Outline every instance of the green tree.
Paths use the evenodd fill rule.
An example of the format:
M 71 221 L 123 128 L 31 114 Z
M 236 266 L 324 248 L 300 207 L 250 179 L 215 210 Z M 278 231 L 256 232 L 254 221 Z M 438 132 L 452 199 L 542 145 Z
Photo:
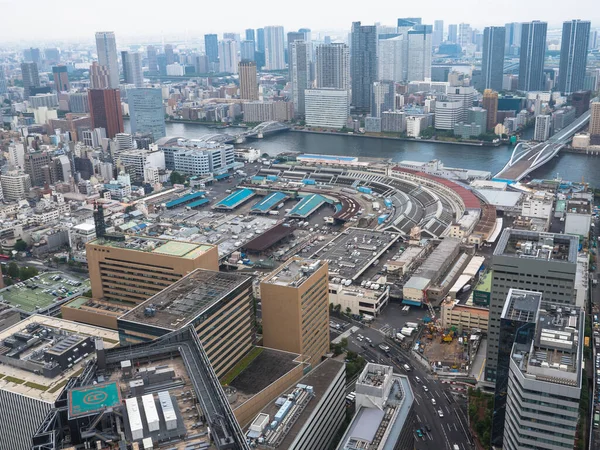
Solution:
M 347 307 L 345 311 L 346 315 L 349 315 L 347 316 L 351 315 L 352 311 L 350 307 Z
M 24 241 L 20 239 L 18 239 L 15 244 L 13 248 L 17 251 L 25 251 L 27 248 L 27 243 Z
M 38 270 L 34 267 L 21 267 L 19 273 L 19 278 L 22 280 L 26 280 L 38 275 Z
M 8 277 L 4 277 L 3 279 L 4 283 L 5 286 L 9 286 L 13 285 L 13 283 L 12 279 Z
M 170 182 L 173 184 L 183 184 L 186 180 L 185 176 L 175 171 L 173 171 L 170 176 Z
M 7 269 L 7 273 L 11 278 L 15 278 L 19 277 L 19 266 L 14 262 L 10 262 Z
M 341 306 L 340 304 L 336 304 L 334 307 L 334 311 L 337 313 L 339 313 L 341 310 Z

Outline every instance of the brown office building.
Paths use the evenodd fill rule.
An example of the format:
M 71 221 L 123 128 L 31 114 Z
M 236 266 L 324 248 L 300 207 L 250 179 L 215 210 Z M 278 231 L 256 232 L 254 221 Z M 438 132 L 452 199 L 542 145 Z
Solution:
M 118 319 L 118 327 L 121 346 L 151 341 L 170 332 L 184 328 L 189 324 L 193 325 L 216 374 L 220 378 L 248 353 L 254 342 L 255 324 L 252 291 L 252 277 L 240 274 L 197 269 L 146 301 Z
M 95 60 L 90 67 L 90 89 L 106 89 L 110 87 L 109 72 L 107 67 L 103 65 L 99 65 Z
M 590 141 L 591 145 L 600 145 L 600 102 L 595 102 L 591 104 L 591 112 L 589 125 Z
M 498 92 L 494 91 L 491 89 L 485 89 L 483 94 L 483 98 L 482 103 L 483 108 L 487 110 L 487 130 L 493 130 L 498 122 L 497 118 L 498 106 Z
M 575 109 L 577 118 L 590 109 L 591 93 L 588 89 L 585 91 L 578 91 L 571 94 L 571 104 Z
M 85 244 L 90 277 L 92 299 L 80 297 L 65 305 L 61 309 L 64 318 L 76 321 L 116 329 L 116 318 L 138 305 L 198 268 L 213 270 L 218 270 L 218 247 L 213 245 L 131 236 L 125 236 L 123 241 L 100 238 Z
M 106 136 L 111 139 L 115 137 L 116 134 L 124 132 L 123 120 L 120 93 L 118 89 L 89 89 L 88 94 L 89 106 L 92 120 L 93 128 L 104 128 L 106 131 Z
M 257 77 L 257 72 L 256 63 L 252 61 L 243 61 L 239 63 L 238 73 L 239 71 L 240 91 L 240 98 L 247 100 L 259 100 L 259 95 Z
M 53 77 L 54 82 L 55 86 L 55 89 L 58 93 L 63 92 L 68 92 L 70 89 L 70 85 L 68 77 L 67 67 L 64 65 L 60 65 L 52 67 Z
M 327 262 L 293 257 L 263 280 L 260 287 L 264 346 L 300 354 L 310 358 L 311 365 L 315 367 L 329 350 L 329 317 L 328 266 Z

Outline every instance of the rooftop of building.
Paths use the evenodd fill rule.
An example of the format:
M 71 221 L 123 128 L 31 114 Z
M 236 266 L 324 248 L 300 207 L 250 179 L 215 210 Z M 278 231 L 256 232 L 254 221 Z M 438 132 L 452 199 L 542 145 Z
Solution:
M 480 278 L 479 282 L 476 286 L 474 290 L 477 291 L 487 292 L 491 292 L 491 288 L 493 277 L 493 273 L 492 271 L 488 271 L 484 276 Z
M 118 240 L 105 238 L 98 238 L 88 243 L 90 245 L 130 250 L 176 257 L 187 259 L 194 259 L 205 253 L 214 247 L 210 244 L 186 242 L 180 241 L 152 238 L 148 237 L 123 235 L 122 240 Z
M 501 316 L 502 319 L 523 322 L 535 322 L 542 298 L 542 293 L 510 288 Z
M 520 230 L 505 228 L 502 233 L 494 252 L 494 256 L 509 256 L 544 261 L 552 261 L 570 263 L 575 264 L 577 259 L 578 245 L 579 241 L 577 236 L 566 234 L 559 234 Z
M 137 322 L 170 330 L 174 330 L 182 328 L 242 285 L 250 280 L 250 276 L 234 273 L 220 272 L 201 269 L 196 269 L 170 286 L 151 297 L 121 317 L 121 320 Z
M 585 200 L 574 200 L 572 199 L 567 201 L 566 206 L 566 213 L 584 214 L 587 215 L 591 214 L 591 205 L 589 201 Z
M 320 260 L 315 260 L 298 257 L 291 258 L 262 281 L 262 283 L 283 286 L 288 286 L 298 288 L 316 271 L 325 263 Z
M 408 418 L 414 399 L 414 395 L 407 376 L 395 374 L 391 371 L 386 371 L 383 365 L 368 363 L 358 380 L 370 381 L 374 387 L 378 387 L 382 381 L 382 377 L 389 377 L 388 391 L 384 393 L 386 398 L 382 409 L 375 407 L 367 407 L 360 404 L 360 397 L 357 384 L 356 400 L 357 404 L 356 413 L 337 447 L 338 450 L 358 450 L 370 448 L 388 448 L 386 444 L 392 444 L 396 442 Z
M 441 275 L 440 271 L 454 252 L 460 247 L 461 241 L 460 239 L 445 237 L 427 258 L 417 271 L 417 276 L 432 280 Z
M 0 364 L 0 389 L 53 403 L 60 393 L 67 380 L 81 370 L 94 354 L 94 343 L 89 341 L 83 346 L 85 339 L 101 339 L 104 343 L 104 348 L 111 348 L 117 346 L 119 342 L 118 333 L 115 331 L 42 315 L 33 315 L 1 331 L 0 332 L 0 353 L 5 361 Z M 52 366 L 44 364 L 44 354 L 59 355 L 63 352 L 71 350 L 77 346 L 81 349 L 73 354 L 78 354 L 70 367 L 63 368 L 57 373 Z M 44 366 L 48 369 L 47 373 L 53 373 L 52 377 L 44 376 Z M 6 363 L 11 359 L 15 359 L 15 364 Z M 36 368 L 37 372 L 30 370 Z
M 400 238 L 400 234 L 387 231 L 379 231 L 354 228 L 350 228 L 341 233 L 321 249 L 314 254 L 313 258 L 325 259 L 329 261 L 329 271 L 331 276 L 338 276 L 342 278 L 354 280 L 358 277 L 390 247 Z
M 284 449 L 288 449 L 296 438 L 334 380 L 341 370 L 344 370 L 344 363 L 333 359 L 327 359 L 321 363 L 301 379 L 297 384 L 286 391 L 274 401 L 268 404 L 261 412 L 261 414 L 266 414 L 268 418 L 267 422 L 270 423 L 281 408 L 283 398 L 297 391 L 305 388 L 309 388 L 310 395 L 306 396 L 306 402 L 298 403 L 297 410 L 298 414 L 297 418 L 292 425 L 274 438 L 266 440 L 265 444 L 267 448 Z

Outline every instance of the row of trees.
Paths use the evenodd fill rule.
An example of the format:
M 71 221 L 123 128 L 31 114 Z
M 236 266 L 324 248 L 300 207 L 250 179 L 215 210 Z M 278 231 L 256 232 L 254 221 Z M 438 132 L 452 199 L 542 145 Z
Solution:
M 6 275 L 4 280 L 6 285 L 11 285 L 16 280 L 24 281 L 38 275 L 39 271 L 34 267 L 30 267 L 26 266 L 20 267 L 14 262 L 12 262 L 7 265 L 2 265 L 2 274 Z

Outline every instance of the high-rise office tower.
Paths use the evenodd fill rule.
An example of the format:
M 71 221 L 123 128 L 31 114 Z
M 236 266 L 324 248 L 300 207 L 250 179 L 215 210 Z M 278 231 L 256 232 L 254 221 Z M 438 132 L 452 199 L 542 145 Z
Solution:
M 535 117 L 535 126 L 533 140 L 541 142 L 548 140 L 551 134 L 552 130 L 552 115 L 543 115 L 541 114 Z
M 106 137 L 113 139 L 115 135 L 124 132 L 121 102 L 119 89 L 90 89 L 88 92 L 88 99 L 93 128 L 104 128 L 106 131 Z
M 575 303 L 575 280 L 577 268 L 578 237 L 573 235 L 536 232 L 509 229 L 505 229 L 499 239 L 492 260 L 492 282 L 489 315 L 487 357 L 486 362 L 486 380 L 497 381 L 497 369 L 500 334 L 500 317 L 510 288 L 540 291 L 545 300 L 569 306 Z
M 432 44 L 434 47 L 438 47 L 443 41 L 444 27 L 444 21 L 442 20 L 435 20 L 434 23 L 433 33 L 432 40 Z
M 53 79 L 56 92 L 65 92 L 69 91 L 70 87 L 68 76 L 67 67 L 64 65 L 61 65 L 52 67 Z
M 521 23 L 515 23 L 505 23 L 505 54 L 513 56 L 518 55 L 521 42 Z
M 239 33 L 231 32 L 226 32 L 224 33 L 223 34 L 223 40 L 225 40 L 227 39 L 236 41 L 238 44 L 241 40 L 240 35 Z
M 109 88 L 116 89 L 119 85 L 119 69 L 117 52 L 115 35 L 114 32 L 98 32 L 95 34 L 98 57 L 98 63 L 103 66 L 107 67 L 109 75 Z
M 141 54 L 137 52 L 122 51 L 121 54 L 123 67 L 124 83 L 127 84 L 133 84 L 137 88 L 143 87 L 143 71 Z
M 431 78 L 432 36 L 432 29 L 430 25 L 418 25 L 408 32 L 408 53 L 407 76 L 407 81 L 422 81 L 427 78 Z
M 46 65 L 57 65 L 59 64 L 61 60 L 60 56 L 61 52 L 58 48 L 48 48 L 44 49 L 44 60 Z
M 164 52 L 166 60 L 167 65 L 175 63 L 175 56 L 173 46 L 172 44 L 165 44 L 164 47 Z
M 240 47 L 240 57 L 241 61 L 255 61 L 255 42 L 253 41 L 246 40 L 241 42 Z
M 286 58 L 288 65 L 288 77 L 291 81 L 292 74 L 291 67 L 292 44 L 297 40 L 304 41 L 304 34 L 300 32 L 287 32 L 287 53 Z
M 246 29 L 245 32 L 245 40 L 248 41 L 256 42 L 255 31 L 254 29 Z
M 398 18 L 397 21 L 397 26 L 400 27 L 411 27 L 415 25 L 420 25 L 422 22 L 422 18 L 414 17 L 407 17 L 405 18 Z
M 216 34 L 205 34 L 204 36 L 205 48 L 205 52 L 207 56 L 210 63 L 215 63 L 219 61 L 219 51 L 218 38 Z
M 370 97 L 372 84 L 377 80 L 377 72 L 378 68 L 377 57 L 377 26 L 362 26 L 360 22 L 353 22 L 351 33 L 351 55 L 350 64 L 352 91 L 352 104 L 355 108 L 357 112 L 367 113 L 370 108 Z
M 486 27 L 484 30 L 483 43 L 482 66 L 482 71 L 483 85 L 485 89 L 492 89 L 498 91 L 502 90 L 502 84 L 504 64 L 505 36 L 505 27 Z
M 579 90 L 583 89 L 583 85 L 586 71 L 588 49 L 591 23 L 589 21 L 575 20 L 563 22 L 558 87 L 561 93 L 570 94 Z
M 39 48 L 29 48 L 25 56 L 25 60 L 32 62 L 33 62 L 38 66 L 38 70 L 41 66 L 42 59 L 41 56 L 41 52 Z
M 307 42 L 303 40 L 296 40 L 291 44 L 290 65 L 292 92 L 292 97 L 294 105 L 294 113 L 299 116 L 304 116 L 305 112 L 305 90 L 310 88 L 310 50 Z
M 448 35 L 447 42 L 452 43 L 456 44 L 458 40 L 458 26 L 455 24 L 449 24 L 448 29 Z
M 334 43 L 320 45 L 316 47 L 316 85 L 318 89 L 325 88 L 343 89 L 347 90 L 350 88 L 349 61 L 349 49 L 347 45 L 342 43 Z
M 595 102 L 591 104 L 590 109 L 591 109 L 589 126 L 590 140 L 591 145 L 600 145 L 600 102 Z
M 381 117 L 382 112 L 393 111 L 395 108 L 395 83 L 391 81 L 378 81 L 373 83 L 371 99 L 371 111 L 370 113 L 372 117 Z
M 547 23 L 536 21 L 528 23 L 523 23 L 521 29 L 521 39 L 519 68 L 518 89 L 522 91 L 531 91 L 544 90 L 544 75 L 543 71 L 546 45 Z
M 404 34 L 386 39 L 378 39 L 378 80 L 390 80 L 396 82 L 401 82 L 407 79 L 408 53 L 408 39 Z
M 491 89 L 485 89 L 483 95 L 482 104 L 483 108 L 487 111 L 487 119 L 486 130 L 493 130 L 497 123 L 498 99 L 498 92 Z
M 464 23 L 460 23 L 458 27 L 458 31 L 457 42 L 463 48 L 468 45 L 472 43 L 472 30 L 470 24 Z
M 32 88 L 40 87 L 39 73 L 37 64 L 34 62 L 22 62 L 21 65 L 22 78 L 24 90 L 24 98 L 27 99 L 30 97 Z
M 312 40 L 312 33 L 311 29 L 307 28 L 301 28 L 297 31 L 303 34 L 303 40 L 307 43 L 309 51 L 310 63 L 314 62 L 314 56 Z
M 462 104 L 459 117 L 460 117 L 460 121 L 466 121 L 468 116 L 468 110 L 473 107 L 473 103 L 476 97 L 476 92 L 474 88 L 470 86 L 456 86 L 452 87 L 448 87 L 447 92 L 447 97 L 450 102 L 455 102 L 460 101 Z M 437 103 L 436 106 L 437 109 Z
M 259 95 L 257 79 L 257 72 L 256 63 L 253 61 L 242 60 L 239 64 L 238 73 L 239 71 L 240 93 L 240 98 L 246 100 L 259 100 Z
M 147 51 L 148 68 L 149 72 L 154 73 L 158 72 L 157 53 L 156 47 L 152 45 L 148 45 L 146 49 Z
M 105 89 L 110 87 L 110 76 L 107 66 L 99 65 L 95 60 L 90 67 L 90 89 Z
M 236 40 L 224 39 L 219 43 L 219 60 L 220 72 L 225 73 L 237 74 L 238 66 L 237 44 Z
M 264 28 L 260 28 L 256 30 L 256 39 L 257 51 L 265 53 L 265 35 Z
M 285 69 L 284 44 L 284 28 L 281 26 L 266 26 L 264 29 L 264 41 L 265 63 L 266 70 L 281 70 Z
M 4 67 L 0 65 L 0 94 L 4 94 L 8 92 L 8 86 L 5 73 L 4 71 Z
M 292 257 L 260 283 L 264 346 L 300 354 L 308 358 L 314 368 L 329 350 L 328 264 L 324 261 L 307 260 L 299 257 Z
M 131 133 L 151 134 L 154 141 L 166 136 L 165 121 L 165 114 L 162 97 L 162 90 L 159 88 L 139 88 L 137 89 L 129 89 L 127 93 L 127 98 L 129 107 L 130 117 Z

